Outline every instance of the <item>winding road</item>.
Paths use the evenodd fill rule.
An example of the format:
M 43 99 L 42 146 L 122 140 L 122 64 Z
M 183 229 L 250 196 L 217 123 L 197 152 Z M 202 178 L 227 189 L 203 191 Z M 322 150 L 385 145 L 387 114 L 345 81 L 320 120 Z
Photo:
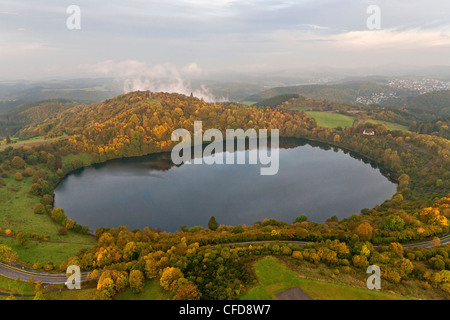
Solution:
M 32 277 L 36 282 L 40 281 L 44 284 L 65 284 L 67 280 L 67 277 L 65 273 L 51 273 L 38 271 L 13 263 L 8 264 L 4 263 L 0 263 L 0 275 L 14 280 L 18 278 L 22 281 L 27 281 Z M 433 247 L 432 240 L 417 242 L 403 245 L 403 247 L 409 249 L 421 247 L 425 248 L 429 248 Z M 214 247 L 218 245 L 240 245 L 244 244 L 267 243 L 276 242 L 277 240 L 267 240 L 263 241 L 256 241 L 240 242 L 226 243 L 214 245 L 210 247 Z M 450 232 L 440 237 L 440 245 L 450 243 Z M 279 243 L 287 243 L 297 245 L 305 245 L 309 243 L 304 241 L 288 241 L 278 240 Z M 82 282 L 86 281 L 87 279 L 88 272 L 82 272 L 81 277 Z
M 0 275 L 14 280 L 18 278 L 22 281 L 27 281 L 31 278 L 33 278 L 35 282 L 40 281 L 44 284 L 65 284 L 68 278 L 65 273 L 52 273 L 44 272 L 33 270 L 17 264 L 12 264 L 0 263 Z M 86 281 L 87 279 L 88 272 L 83 272 L 81 275 L 81 282 Z

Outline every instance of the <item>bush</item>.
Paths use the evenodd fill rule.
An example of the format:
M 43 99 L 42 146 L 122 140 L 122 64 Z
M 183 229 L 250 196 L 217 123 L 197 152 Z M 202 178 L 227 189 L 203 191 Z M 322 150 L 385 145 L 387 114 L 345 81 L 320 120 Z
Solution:
M 67 218 L 63 209 L 59 208 L 56 208 L 52 210 L 51 217 L 53 220 L 59 224 L 63 224 L 63 223 Z
M 40 203 L 36 205 L 34 209 L 34 213 L 37 214 L 46 214 L 47 212 L 45 206 L 41 203 Z
M 439 270 L 444 270 L 445 268 L 445 262 L 439 258 L 435 257 L 434 257 L 430 259 L 429 262 L 434 269 Z
M 241 226 L 237 226 L 233 228 L 231 232 L 235 234 L 242 233 L 246 230 Z
M 14 174 L 14 177 L 16 181 L 22 181 L 23 179 L 23 177 L 21 173 L 18 172 Z
M 12 167 L 17 168 L 15 169 L 20 169 L 24 168 L 26 164 L 24 160 L 20 157 L 16 156 L 12 159 L 11 163 Z
M 29 177 L 33 176 L 34 171 L 32 171 L 34 170 L 30 168 L 26 168 L 23 173 L 24 178 L 25 177 Z
M 203 229 L 201 226 L 195 226 L 190 228 L 189 227 L 188 232 L 194 233 L 197 232 L 204 230 Z
M 16 237 L 16 239 L 17 243 L 21 246 L 26 247 L 27 243 L 31 236 L 30 235 L 30 234 L 22 232 L 19 232 Z
M 40 202 L 42 203 L 40 204 L 46 205 L 50 205 L 52 204 L 54 200 L 52 195 L 47 194 L 43 196 Z
M 68 232 L 67 228 L 63 227 L 60 227 L 58 230 L 58 234 L 61 235 L 66 235 Z
M 292 254 L 292 256 L 294 259 L 303 260 L 303 256 L 301 252 L 299 251 L 293 251 Z

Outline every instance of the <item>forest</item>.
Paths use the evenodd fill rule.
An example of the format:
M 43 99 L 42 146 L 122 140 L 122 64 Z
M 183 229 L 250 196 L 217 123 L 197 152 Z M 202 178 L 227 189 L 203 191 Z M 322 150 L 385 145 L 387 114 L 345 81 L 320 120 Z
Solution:
M 414 127 L 409 131 L 388 130 L 385 125 L 363 122 L 350 127 L 322 128 L 303 111 L 287 108 L 285 100 L 280 107 L 245 106 L 233 103 L 209 103 L 186 95 L 138 91 L 89 105 L 75 105 L 58 102 L 48 102 L 26 109 L 17 123 L 21 124 L 17 137 L 45 136 L 50 143 L 14 148 L 12 144 L 0 152 L 0 188 L 9 188 L 9 180 L 32 182 L 27 194 L 39 200 L 32 209 L 35 215 L 46 216 L 58 225 L 60 236 L 70 233 L 89 234 L 89 229 L 68 218 L 63 209 L 53 207 L 53 189 L 60 180 L 75 169 L 116 158 L 144 155 L 157 152 L 170 151 L 174 144 L 171 140 L 171 131 L 183 127 L 192 133 L 194 121 L 203 121 L 203 129 L 279 129 L 281 137 L 306 139 L 325 143 L 357 154 L 378 164 L 398 185 L 397 194 L 377 207 L 363 209 L 361 213 L 341 220 L 331 216 L 324 224 L 310 221 L 302 214 L 294 221 L 279 221 L 271 217 L 248 226 L 225 226 L 211 219 L 207 227 L 180 228 L 179 232 L 167 233 L 151 227 L 131 231 L 125 225 L 112 229 L 102 228 L 95 230 L 95 245 L 72 256 L 60 264 L 34 265 L 35 269 L 64 272 L 68 265 L 75 264 L 90 273 L 90 278 L 97 286 L 96 299 L 111 299 L 128 287 L 137 293 L 142 292 L 146 281 L 157 280 L 172 299 L 236 299 L 254 282 L 254 276 L 247 263 L 266 255 L 286 257 L 295 264 L 308 263 L 315 265 L 323 264 L 343 272 L 363 272 L 370 263 L 382 266 L 382 277 L 394 293 L 399 284 L 415 282 L 424 290 L 436 290 L 441 297 L 450 298 L 450 246 L 444 245 L 430 249 L 409 247 L 408 243 L 432 240 L 438 246 L 440 237 L 449 231 L 450 205 L 450 142 L 445 135 L 449 123 L 442 122 Z M 26 232 L 0 225 L 0 233 L 25 243 L 30 239 L 49 241 L 48 235 L 38 232 Z M 0 255 L 5 260 L 21 259 L 6 246 L 0 245 L 8 255 Z M 322 106 L 326 102 L 307 99 L 306 104 Z M 362 134 L 365 129 L 373 129 L 375 136 Z M 231 247 L 226 243 L 255 242 Z M 288 243 L 283 241 L 303 241 L 306 245 Z M 42 108 L 50 113 L 41 116 Z

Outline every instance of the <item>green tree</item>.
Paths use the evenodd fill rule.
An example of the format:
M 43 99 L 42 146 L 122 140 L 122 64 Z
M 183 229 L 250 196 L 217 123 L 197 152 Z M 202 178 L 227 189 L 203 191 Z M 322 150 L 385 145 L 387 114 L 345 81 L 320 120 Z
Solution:
M 19 232 L 16 237 L 16 241 L 20 246 L 27 247 L 28 240 L 30 239 L 30 235 L 27 233 L 23 232 Z
M 53 220 L 59 224 L 61 224 L 67 219 L 65 213 L 63 209 L 59 208 L 56 208 L 52 210 L 51 217 Z
M 394 215 L 390 215 L 382 221 L 380 225 L 381 230 L 392 231 L 402 231 L 405 227 L 405 223 L 403 219 L 398 216 Z
M 212 217 L 210 218 L 208 224 L 208 228 L 213 231 L 217 230 L 218 228 L 218 224 L 214 216 L 210 216 Z
M 309 218 L 305 215 L 301 215 L 297 217 L 294 221 L 294 223 L 303 222 L 307 221 L 308 219 Z

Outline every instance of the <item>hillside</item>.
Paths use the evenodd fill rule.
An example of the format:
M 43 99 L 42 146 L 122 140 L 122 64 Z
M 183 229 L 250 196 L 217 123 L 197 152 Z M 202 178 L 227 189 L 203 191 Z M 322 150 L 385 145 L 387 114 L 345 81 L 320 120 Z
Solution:
M 279 110 L 267 108 L 245 107 L 228 103 L 212 104 L 196 98 L 178 94 L 143 92 L 138 91 L 120 96 L 90 105 L 77 105 L 62 111 L 50 119 L 30 125 L 19 133 L 24 136 L 38 134 L 53 137 L 68 135 L 74 137 L 68 140 L 79 150 L 104 154 L 119 155 L 132 154 L 136 155 L 149 153 L 157 148 L 169 148 L 172 143 L 171 134 L 176 128 L 184 128 L 193 132 L 194 119 L 203 121 L 203 128 L 216 128 L 222 130 L 229 128 L 269 128 L 280 128 L 280 135 L 299 136 L 304 135 L 308 129 L 312 129 L 315 124 L 314 120 L 307 118 L 305 114 L 287 110 Z
M 412 94 L 409 90 L 397 88 L 391 88 L 386 86 L 385 82 L 375 81 L 351 81 L 353 82 L 348 82 L 336 84 L 314 85 L 302 85 L 296 86 L 278 87 L 263 91 L 257 94 L 250 96 L 245 100 L 259 102 L 279 95 L 294 94 L 298 94 L 313 99 L 323 99 L 331 101 L 339 102 L 354 103 L 359 96 L 370 96 L 379 92 L 383 92 L 387 95 L 392 94 L 403 95 Z
M 450 117 L 450 90 L 442 90 L 444 91 L 439 91 L 427 93 L 422 95 L 411 97 L 407 97 L 391 99 L 384 101 L 381 105 L 388 107 L 406 109 L 410 111 L 419 115 L 425 116 L 430 114 L 439 117 Z
M 280 95 L 263 100 L 255 104 L 254 105 L 254 106 L 263 107 L 270 107 L 274 108 L 291 99 L 298 99 L 301 97 L 297 94 L 286 94 L 284 95 Z M 305 100 L 303 96 L 300 100 Z
M 4 113 L 0 114 L 0 136 L 12 136 L 18 133 L 24 126 L 38 126 L 44 122 L 45 122 L 49 125 L 60 112 L 79 104 L 79 102 L 62 99 L 57 99 L 53 100 L 49 100 L 27 103 L 22 104 Z M 43 135 L 44 129 L 40 131 L 38 130 L 34 132 L 30 129 L 27 134 L 21 135 L 21 138 L 27 138 L 39 135 L 39 136 Z
M 116 95 L 122 91 L 112 79 L 79 79 L 63 80 L 31 81 L 0 82 L 0 113 L 10 110 L 12 107 L 20 105 L 21 103 L 55 99 L 80 100 L 94 102 L 98 102 Z

